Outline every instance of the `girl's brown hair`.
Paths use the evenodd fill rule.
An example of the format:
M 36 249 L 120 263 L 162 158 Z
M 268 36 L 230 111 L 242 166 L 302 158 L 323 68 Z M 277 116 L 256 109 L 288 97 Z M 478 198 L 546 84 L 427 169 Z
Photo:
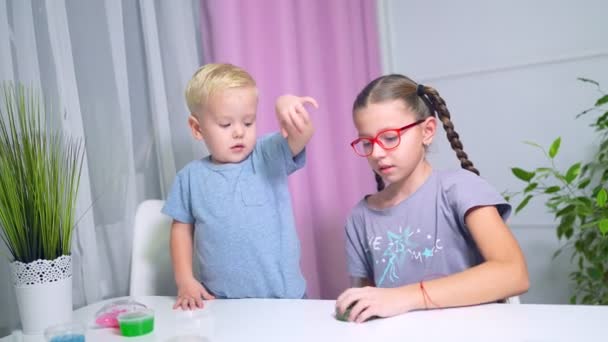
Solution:
M 377 78 L 368 84 L 358 95 L 353 105 L 353 113 L 371 103 L 381 103 L 386 101 L 401 100 L 415 113 L 417 120 L 424 119 L 430 116 L 437 116 L 441 122 L 447 135 L 448 140 L 463 168 L 479 175 L 479 171 L 475 168 L 464 151 L 463 146 L 451 120 L 451 115 L 444 100 L 434 88 L 418 84 L 409 78 L 402 75 L 392 74 Z M 381 177 L 375 173 L 378 191 L 383 190 L 385 185 Z

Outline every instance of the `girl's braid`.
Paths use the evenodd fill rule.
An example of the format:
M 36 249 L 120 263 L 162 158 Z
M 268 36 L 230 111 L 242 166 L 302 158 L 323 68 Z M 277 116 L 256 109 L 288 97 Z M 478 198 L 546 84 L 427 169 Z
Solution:
M 432 87 L 424 86 L 424 94 L 429 97 L 431 103 L 438 116 L 438 118 L 442 123 L 448 139 L 452 148 L 456 153 L 457 157 L 461 163 L 461 167 L 478 175 L 481 173 L 474 167 L 472 162 L 468 159 L 468 155 L 464 152 L 462 142 L 460 141 L 459 134 L 455 131 L 454 126 L 451 120 L 451 116 L 445 102 L 436 90 Z

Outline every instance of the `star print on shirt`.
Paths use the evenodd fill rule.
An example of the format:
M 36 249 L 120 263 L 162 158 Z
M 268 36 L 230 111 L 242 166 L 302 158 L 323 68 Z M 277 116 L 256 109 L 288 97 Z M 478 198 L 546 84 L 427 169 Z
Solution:
M 433 256 L 433 250 L 428 248 L 425 248 L 423 253 L 421 254 L 426 258 L 428 258 Z
M 422 263 L 429 259 L 433 258 L 443 247 L 440 243 L 440 239 L 436 239 L 433 235 L 428 234 L 425 230 L 417 229 L 412 229 L 409 226 L 405 229 L 399 227 L 397 232 L 386 230 L 386 243 L 383 254 L 374 253 L 371 248 L 369 250 L 375 257 L 374 263 L 381 268 L 381 275 L 377 282 L 379 287 L 388 282 L 393 283 L 398 282 L 400 278 L 400 273 L 408 271 L 404 268 L 411 262 Z M 373 236 L 368 238 L 368 246 L 374 249 L 379 252 L 383 241 L 382 236 Z M 422 242 L 423 246 L 418 246 L 418 242 Z
M 387 275 L 392 283 L 399 278 L 396 269 L 398 259 L 403 259 L 408 248 L 415 248 L 416 244 L 410 241 L 410 236 L 414 234 L 408 226 L 404 231 L 400 226 L 400 234 L 394 233 L 390 231 L 387 231 L 388 242 L 389 240 L 388 246 L 383 255 L 383 257 L 388 257 L 388 262 L 385 267 L 385 269 L 378 283 L 378 286 L 382 285 Z

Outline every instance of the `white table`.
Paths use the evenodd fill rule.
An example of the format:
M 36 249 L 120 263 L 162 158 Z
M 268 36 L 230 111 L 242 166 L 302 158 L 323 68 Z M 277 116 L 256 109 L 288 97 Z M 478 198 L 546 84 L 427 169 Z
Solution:
M 106 341 L 158 342 L 171 341 L 227 342 L 278 341 L 346 341 L 350 342 L 397 341 L 601 341 L 608 341 L 608 307 L 590 306 L 510 304 L 492 304 L 469 307 L 413 312 L 386 319 L 379 319 L 361 324 L 337 321 L 334 317 L 334 300 L 283 300 L 263 299 L 217 300 L 205 302 L 205 309 L 193 311 L 172 310 L 174 297 L 134 297 L 155 310 L 155 329 L 153 333 L 139 337 L 122 337 L 116 329 L 89 329 L 86 336 L 87 342 Z M 75 318 L 92 325 L 95 312 L 109 301 L 89 305 L 75 311 Z M 15 332 L 12 337 L 3 337 L 2 342 L 14 341 L 35 342 L 44 340 L 39 336 L 25 336 Z

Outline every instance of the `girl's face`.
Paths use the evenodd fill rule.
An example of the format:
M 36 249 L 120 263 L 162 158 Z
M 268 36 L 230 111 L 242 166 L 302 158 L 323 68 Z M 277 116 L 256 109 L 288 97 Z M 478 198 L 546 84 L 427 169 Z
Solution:
M 386 150 L 376 143 L 373 144 L 372 152 L 367 158 L 369 165 L 377 173 L 388 183 L 399 183 L 404 181 L 423 163 L 425 155 L 425 145 L 431 144 L 435 131 L 435 117 L 429 117 L 419 124 L 400 132 L 400 142 L 398 146 L 392 149 Z M 360 137 L 375 138 L 380 132 L 391 129 L 398 129 L 417 121 L 416 115 L 410 110 L 402 100 L 395 100 L 378 103 L 373 103 L 357 110 L 354 116 L 354 123 Z

